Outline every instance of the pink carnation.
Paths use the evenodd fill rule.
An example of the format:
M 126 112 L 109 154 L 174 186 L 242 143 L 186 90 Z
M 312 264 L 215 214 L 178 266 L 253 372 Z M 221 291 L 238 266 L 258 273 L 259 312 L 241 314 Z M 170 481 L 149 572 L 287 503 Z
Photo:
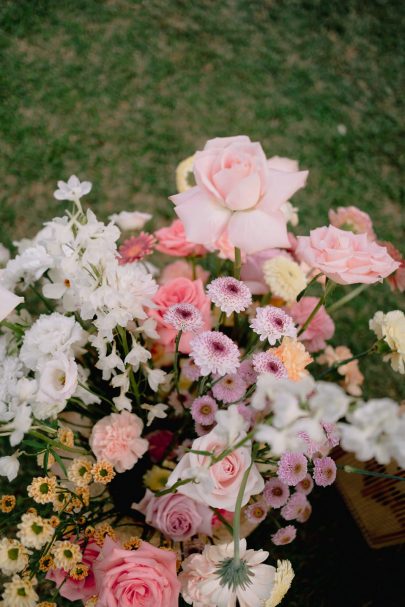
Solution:
M 99 556 L 94 563 L 94 572 L 96 581 L 97 607 L 133 607 L 140 605 L 147 607 L 178 607 L 180 584 L 177 578 L 176 569 L 176 554 L 171 551 L 159 549 L 143 540 L 138 550 L 125 550 L 117 543 L 107 536 Z
M 177 278 L 186 278 L 193 281 L 193 268 L 191 264 L 185 260 L 181 259 L 165 266 L 162 271 L 159 277 L 158 282 L 163 285 Z M 210 274 L 200 265 L 195 265 L 195 279 L 199 279 L 205 284 L 208 279 Z
M 161 228 L 154 233 L 158 241 L 156 248 L 159 251 L 168 255 L 178 257 L 184 257 L 204 255 L 206 251 L 204 247 L 188 240 L 185 232 L 183 223 L 178 219 L 174 220 L 170 226 Z
M 75 601 L 80 600 L 84 602 L 96 593 L 95 580 L 92 567 L 95 560 L 98 556 L 101 549 L 95 542 L 90 541 L 86 546 L 83 552 L 82 562 L 89 567 L 89 574 L 82 580 L 75 580 L 68 575 L 70 574 L 62 569 L 50 569 L 46 576 L 46 579 L 54 581 L 59 589 L 59 595 L 71 601 Z
M 321 306 L 305 331 L 301 335 L 299 339 L 304 342 L 306 349 L 310 352 L 316 352 L 326 347 L 326 340 L 331 339 L 335 330 L 335 326 L 333 320 L 326 311 L 325 307 Z M 319 299 L 315 297 L 303 297 L 300 301 L 293 304 L 288 310 L 295 323 L 302 326 L 318 303 Z
M 373 228 L 372 220 L 368 214 L 354 206 L 350 206 L 346 207 L 340 207 L 335 211 L 331 208 L 328 213 L 330 224 L 335 227 L 348 230 L 358 234 L 364 233 L 368 235 L 369 240 L 375 240 L 376 238 Z
M 330 226 L 311 230 L 310 236 L 298 236 L 297 255 L 311 267 L 317 268 L 333 281 L 342 285 L 359 283 L 372 284 L 390 275 L 399 267 L 399 263 L 394 261 L 385 248 L 368 239 L 366 234 L 356 234 Z
M 118 473 L 132 469 L 135 464 L 144 454 L 148 448 L 148 441 L 141 437 L 143 426 L 142 420 L 136 415 L 125 410 L 118 413 L 113 413 L 104 417 L 94 425 L 89 441 L 92 450 L 98 460 L 106 460 L 112 464 Z
M 184 224 L 188 240 L 213 248 L 225 231 L 233 246 L 238 247 L 246 253 L 253 253 L 272 247 L 285 247 L 289 245 L 284 214 L 281 210 L 282 205 L 299 189 L 306 185 L 307 171 L 288 171 L 271 168 L 260 144 L 253 142 L 246 136 L 235 137 L 216 138 L 207 142 L 203 151 L 199 151 L 195 154 L 193 168 L 196 186 L 170 198 L 176 204 L 175 211 Z

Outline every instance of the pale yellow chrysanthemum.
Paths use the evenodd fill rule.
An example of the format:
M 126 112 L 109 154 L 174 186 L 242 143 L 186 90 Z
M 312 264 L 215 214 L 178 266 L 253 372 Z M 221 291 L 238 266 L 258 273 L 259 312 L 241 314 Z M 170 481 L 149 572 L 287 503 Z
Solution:
M 154 465 L 143 477 L 144 485 L 148 488 L 153 491 L 159 491 L 165 488 L 168 479 L 172 471 L 163 469 L 156 465 Z
M 291 303 L 295 301 L 298 295 L 307 285 L 307 281 L 304 273 L 298 264 L 289 258 L 284 256 L 278 256 L 268 260 L 264 263 L 262 268 L 265 282 L 269 287 L 273 295 L 283 298 L 287 303 Z
M 68 504 L 70 497 L 70 496 L 67 492 L 63 491 L 59 491 L 56 495 L 52 503 L 54 511 L 59 512 L 60 512 L 65 509 L 66 509 L 66 505 Z
M 294 573 L 290 561 L 285 560 L 283 561 L 277 560 L 277 568 L 274 579 L 274 585 L 270 597 L 264 602 L 264 607 L 275 607 L 280 604 L 290 587 L 294 577 Z
M 401 374 L 405 374 L 405 313 L 399 310 L 394 310 L 385 314 L 381 311 L 376 312 L 374 316 L 369 322 L 370 329 L 374 331 L 379 340 L 383 339 L 391 350 L 388 354 L 384 355 L 383 359 L 390 362 L 393 369 Z
M 68 470 L 68 476 L 69 480 L 79 486 L 83 487 L 89 484 L 92 480 L 92 475 L 91 471 L 93 465 L 91 461 L 84 458 L 78 458 L 74 459 Z
M 14 575 L 11 581 L 4 583 L 3 602 L 6 607 L 35 607 L 39 598 L 34 588 L 32 581 L 25 577 L 23 578 L 17 575 Z
M 43 547 L 46 543 L 50 541 L 54 533 L 54 530 L 49 521 L 34 513 L 24 513 L 21 518 L 21 522 L 17 525 L 18 529 L 17 536 L 25 547 L 39 549 Z
M 82 560 L 82 554 L 79 546 L 69 541 L 56 541 L 52 547 L 52 553 L 55 563 L 56 567 L 69 571 Z
M 56 488 L 57 486 L 56 477 L 37 477 L 32 480 L 31 484 L 27 488 L 27 490 L 29 497 L 33 498 L 35 502 L 42 504 L 53 502 L 56 496 Z
M 103 484 L 108 484 L 114 478 L 116 474 L 111 463 L 106 461 L 102 460 L 93 465 L 92 470 L 92 474 L 94 478 L 94 481 Z
M 134 536 L 130 538 L 123 544 L 124 549 L 129 550 L 137 550 L 141 545 L 142 541 L 139 537 L 135 536 Z
M 191 180 L 193 177 L 193 171 L 194 155 L 187 158 L 180 162 L 176 169 L 176 183 L 177 189 L 179 193 L 183 192 L 189 189 L 194 185 Z
M 90 502 L 90 491 L 89 487 L 75 487 L 74 490 L 73 490 L 77 497 L 74 498 L 75 506 L 75 507 L 80 509 L 84 506 L 88 506 Z
M 0 569 L 4 575 L 9 576 L 17 573 L 23 570 L 28 563 L 28 558 L 31 551 L 27 550 L 18 540 L 14 539 L 4 538 L 0 540 Z
M 74 445 L 74 434 L 70 428 L 62 427 L 60 427 L 57 434 L 59 442 L 64 445 L 68 447 L 73 447 Z
M 51 569 L 55 568 L 55 564 L 53 559 L 51 555 L 49 554 L 45 554 L 40 558 L 39 563 L 39 570 L 43 572 L 48 572 L 50 568 Z

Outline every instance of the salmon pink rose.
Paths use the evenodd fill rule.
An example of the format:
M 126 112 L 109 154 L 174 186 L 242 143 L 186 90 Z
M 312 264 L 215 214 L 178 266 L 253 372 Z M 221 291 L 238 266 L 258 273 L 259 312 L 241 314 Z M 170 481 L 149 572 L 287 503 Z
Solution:
M 289 243 L 287 235 L 286 220 L 281 207 L 296 191 L 305 185 L 308 172 L 292 170 L 293 164 L 284 162 L 276 169 L 266 157 L 260 143 L 251 141 L 248 136 L 236 136 L 209 140 L 202 151 L 197 151 L 194 157 L 193 168 L 196 185 L 186 191 L 170 197 L 175 205 L 175 211 L 179 218 L 183 221 L 187 237 L 191 241 L 212 249 L 225 231 L 233 246 L 249 254 L 273 247 L 288 247 Z
M 82 562 L 89 567 L 89 574 L 82 580 L 75 580 L 69 576 L 69 572 L 59 569 L 52 569 L 46 574 L 46 579 L 54 581 L 59 589 L 59 594 L 70 601 L 75 601 L 80 600 L 84 602 L 96 593 L 95 579 L 92 567 L 95 560 L 99 555 L 101 548 L 94 542 L 90 540 L 83 552 Z
M 399 263 L 394 261 L 385 248 L 368 239 L 366 234 L 357 234 L 330 226 L 326 226 L 309 231 L 311 236 L 299 236 L 296 255 L 311 267 L 317 268 L 335 283 L 343 285 L 360 283 L 367 284 L 372 284 L 387 277 L 399 267 Z
M 148 311 L 149 316 L 153 318 L 157 321 L 157 325 L 156 329 L 160 337 L 159 341 L 165 346 L 168 351 L 174 352 L 175 346 L 176 330 L 164 320 L 164 316 L 169 307 L 175 304 L 182 303 L 188 303 L 194 305 L 201 313 L 204 323 L 201 330 L 209 330 L 211 326 L 210 300 L 205 293 L 203 283 L 199 280 L 192 281 L 186 278 L 177 278 L 161 286 L 153 298 L 156 308 Z M 189 332 L 184 332 L 181 338 L 179 348 L 180 352 L 185 353 L 190 353 L 190 342 L 196 334 Z
M 125 550 L 116 542 L 107 536 L 98 558 L 94 563 L 94 572 L 96 583 L 96 592 L 98 596 L 97 607 L 178 607 L 180 584 L 177 578 L 176 569 L 176 554 L 171 551 L 159 549 L 143 540 L 137 550 Z
M 187 239 L 183 223 L 178 219 L 173 221 L 170 226 L 161 228 L 154 233 L 158 241 L 156 248 L 158 251 L 171 256 L 179 257 L 200 256 L 205 254 L 205 248 L 192 242 Z

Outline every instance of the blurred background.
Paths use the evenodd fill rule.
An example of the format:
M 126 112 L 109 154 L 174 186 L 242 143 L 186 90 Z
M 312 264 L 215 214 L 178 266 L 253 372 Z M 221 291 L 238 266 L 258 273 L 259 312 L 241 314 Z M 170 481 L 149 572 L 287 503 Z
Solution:
M 197 0 L 192 3 L 185 0 L 2 0 L 0 4 L 0 241 L 10 247 L 13 240 L 34 235 L 43 221 L 61 213 L 64 207 L 51 197 L 57 180 L 73 174 L 93 182 L 93 191 L 86 201 L 101 218 L 122 210 L 154 211 L 155 227 L 175 216 L 167 197 L 175 191 L 175 166 L 214 136 L 245 134 L 261 142 L 268 156 L 277 155 L 294 158 L 311 171 L 307 187 L 293 198 L 301 213 L 297 234 L 327 223 L 327 209 L 354 204 L 371 215 L 379 240 L 389 240 L 404 253 L 404 193 L 400 170 L 404 168 L 403 119 L 404 114 L 405 4 L 399 0 Z M 296 544 L 284 548 L 286 557 L 300 561 L 294 589 L 285 602 L 286 607 L 392 607 L 400 607 L 402 547 L 370 551 L 335 489 L 322 491 L 314 501 L 314 514 Z M 343 307 L 336 315 L 337 331 L 333 344 L 344 342 L 355 352 L 365 350 L 372 340 L 367 321 L 377 310 L 401 308 L 401 300 L 383 284 L 360 296 L 348 311 Z M 398 400 L 405 398 L 404 382 L 376 357 L 360 364 L 367 378 L 365 396 L 390 396 Z

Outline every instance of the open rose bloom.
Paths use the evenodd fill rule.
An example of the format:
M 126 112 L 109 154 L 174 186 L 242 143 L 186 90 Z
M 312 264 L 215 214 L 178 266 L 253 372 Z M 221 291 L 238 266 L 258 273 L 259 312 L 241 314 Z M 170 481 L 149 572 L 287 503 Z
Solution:
M 267 158 L 260 143 L 238 136 L 212 139 L 178 168 L 173 221 L 152 233 L 145 231 L 152 216 L 143 209 L 116 210 L 105 225 L 81 199 L 91 193 L 91 183 L 74 176 L 59 183 L 54 196 L 68 206 L 64 215 L 46 223 L 31 241 L 21 240 L 15 258 L 1 250 L 0 291 L 0 475 L 8 479 L 7 494 L 0 497 L 0 514 L 11 523 L 0 543 L 0 571 L 5 582 L 1 602 L 4 607 L 31 607 L 79 600 L 84 607 L 178 607 L 180 599 L 195 607 L 277 607 L 295 576 L 290 561 L 275 561 L 300 534 L 312 511 L 312 494 L 326 490 L 336 478 L 335 448 L 339 445 L 366 463 L 374 458 L 381 467 L 393 461 L 405 468 L 405 413 L 393 398 L 362 399 L 370 390 L 363 373 L 368 353 L 398 374 L 405 374 L 405 316 L 400 310 L 375 310 L 369 323 L 367 350 L 332 341 L 342 334 L 340 308 L 353 317 L 350 300 L 371 284 L 387 280 L 389 289 L 403 290 L 403 258 L 392 243 L 379 243 L 369 216 L 352 206 L 330 213 L 332 224 L 295 236 L 286 226 L 297 227 L 298 210 L 289 200 L 306 183 L 308 172 L 299 170 L 297 161 L 277 156 Z M 251 549 L 249 535 L 263 523 L 262 548 Z

